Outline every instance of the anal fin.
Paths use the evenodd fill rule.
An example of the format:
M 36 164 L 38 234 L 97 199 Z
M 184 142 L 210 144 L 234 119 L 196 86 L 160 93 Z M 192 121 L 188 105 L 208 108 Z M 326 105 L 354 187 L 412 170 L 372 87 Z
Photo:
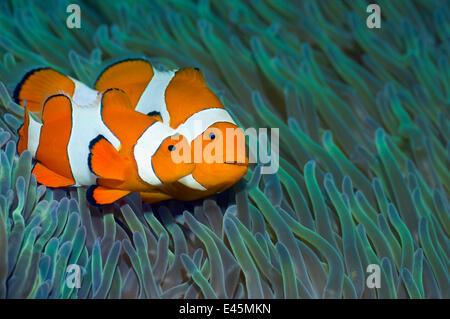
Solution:
M 71 178 L 60 175 L 49 169 L 40 163 L 36 163 L 32 171 L 36 178 L 37 182 L 44 185 L 48 187 L 63 187 L 75 185 L 75 181 Z
M 140 193 L 142 200 L 143 201 L 150 204 L 165 200 L 173 198 L 173 197 L 169 195 L 162 192 L 156 191 L 152 191 L 154 192 L 140 192 Z
M 131 193 L 130 191 L 126 190 L 114 189 L 96 185 L 92 185 L 87 191 L 86 195 L 88 202 L 95 206 L 110 204 Z

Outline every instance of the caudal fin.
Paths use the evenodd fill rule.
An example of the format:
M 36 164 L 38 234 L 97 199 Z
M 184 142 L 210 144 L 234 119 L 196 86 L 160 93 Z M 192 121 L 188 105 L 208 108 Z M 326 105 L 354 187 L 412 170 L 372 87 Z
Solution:
M 14 98 L 15 102 L 23 107 L 26 105 L 29 111 L 34 112 L 41 112 L 44 103 L 49 96 L 64 92 L 72 97 L 75 89 L 75 83 L 67 76 L 51 68 L 39 68 L 30 71 L 25 75 L 16 87 L 14 93 Z
M 25 111 L 24 122 L 20 127 L 18 130 L 19 138 L 17 145 L 17 151 L 19 155 L 27 149 L 28 145 L 28 141 L 29 121 L 30 123 L 29 114 L 27 108 L 25 108 Z
M 57 185 L 61 182 L 61 184 L 71 183 L 74 184 L 71 164 L 69 160 L 68 145 L 71 137 L 72 123 L 72 105 L 69 97 L 62 94 L 58 94 L 52 96 L 45 101 L 42 112 L 42 126 L 39 134 L 38 147 L 36 147 L 36 154 L 35 158 L 50 170 L 64 177 L 71 181 L 66 181 L 62 182 L 50 174 L 41 175 L 50 180 L 58 180 Z M 31 140 L 34 135 L 29 133 L 30 139 L 29 144 L 32 145 Z M 82 163 L 74 163 L 74 165 L 82 165 Z

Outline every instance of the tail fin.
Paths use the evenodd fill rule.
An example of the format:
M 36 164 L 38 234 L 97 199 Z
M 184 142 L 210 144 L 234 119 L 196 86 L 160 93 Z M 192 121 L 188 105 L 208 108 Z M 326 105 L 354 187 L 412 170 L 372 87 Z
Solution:
M 68 153 L 68 147 L 71 136 L 72 124 L 72 105 L 69 97 L 62 94 L 50 96 L 44 103 L 42 114 L 42 128 L 40 134 L 39 147 L 36 147 L 36 159 L 51 171 L 56 173 L 52 174 L 43 170 L 41 172 L 42 181 L 48 180 L 48 185 L 43 182 L 42 183 L 48 186 L 55 185 L 54 181 L 58 181 L 61 185 L 65 183 L 70 183 L 75 184 Z M 30 139 L 29 144 L 32 142 L 33 136 L 30 130 Z M 54 174 L 64 177 L 58 179 Z
M 16 87 L 14 93 L 14 99 L 16 103 L 24 107 L 24 101 L 26 101 L 27 108 L 32 112 L 41 112 L 44 103 L 49 96 L 64 92 L 72 96 L 75 89 L 75 83 L 67 76 L 51 68 L 39 68 L 30 71 L 25 75 Z
M 28 134 L 29 122 L 30 122 L 28 110 L 26 107 L 25 110 L 24 122 L 20 127 L 18 130 L 19 138 L 17 145 L 17 151 L 19 155 L 27 149 L 28 145 Z

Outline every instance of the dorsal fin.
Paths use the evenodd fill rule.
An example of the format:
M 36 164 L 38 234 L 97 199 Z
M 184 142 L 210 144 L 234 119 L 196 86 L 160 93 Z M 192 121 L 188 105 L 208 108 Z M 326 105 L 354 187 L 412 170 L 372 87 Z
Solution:
M 184 68 L 177 71 L 176 72 L 174 77 L 171 81 L 186 81 L 193 85 L 201 87 L 205 87 L 206 83 L 202 72 L 197 68 L 189 67 L 191 68 Z
M 38 68 L 40 69 L 35 69 L 27 73 L 22 79 L 16 87 L 14 93 L 14 99 L 16 103 L 24 107 L 24 101 L 26 101 L 27 108 L 32 112 L 41 112 L 44 103 L 49 96 L 64 92 L 71 96 L 73 95 L 75 88 L 74 82 L 67 76 L 51 68 Z
M 192 116 L 205 109 L 212 108 L 224 108 L 222 103 L 212 90 L 208 88 L 201 71 L 194 68 L 186 68 L 177 71 L 165 91 L 165 99 L 167 111 L 170 115 L 170 126 L 175 128 Z
M 64 121 L 71 117 L 72 113 L 72 105 L 70 97 L 64 94 L 55 94 L 46 99 L 42 108 L 42 121 L 44 125 L 46 121 L 62 120 L 61 124 L 65 124 Z
M 131 148 L 142 133 L 152 124 L 157 121 L 156 117 L 147 116 L 134 110 L 134 109 L 126 93 L 119 89 L 110 89 L 103 93 L 101 105 L 101 111 L 102 119 L 105 124 L 121 142 L 122 147 L 127 147 Z
M 125 91 L 119 88 L 110 88 L 103 92 L 101 102 L 103 108 L 113 108 L 117 110 L 128 111 L 133 111 L 134 109 L 133 105 L 132 105 L 128 95 Z
M 152 65 L 147 60 L 136 58 L 138 59 L 129 59 L 120 61 L 113 64 L 106 68 L 99 76 L 95 84 L 95 89 L 99 91 L 105 91 L 111 88 L 119 88 L 126 92 L 133 106 L 136 106 L 144 90 L 152 78 L 154 73 Z

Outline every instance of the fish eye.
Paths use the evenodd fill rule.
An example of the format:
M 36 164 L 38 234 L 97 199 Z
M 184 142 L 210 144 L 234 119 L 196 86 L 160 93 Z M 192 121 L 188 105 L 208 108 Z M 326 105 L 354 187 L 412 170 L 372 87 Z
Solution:
M 214 140 L 216 136 L 215 135 L 214 133 L 210 133 L 209 136 L 211 140 Z
M 177 148 L 173 145 L 169 145 L 168 148 L 169 151 L 173 151 Z

